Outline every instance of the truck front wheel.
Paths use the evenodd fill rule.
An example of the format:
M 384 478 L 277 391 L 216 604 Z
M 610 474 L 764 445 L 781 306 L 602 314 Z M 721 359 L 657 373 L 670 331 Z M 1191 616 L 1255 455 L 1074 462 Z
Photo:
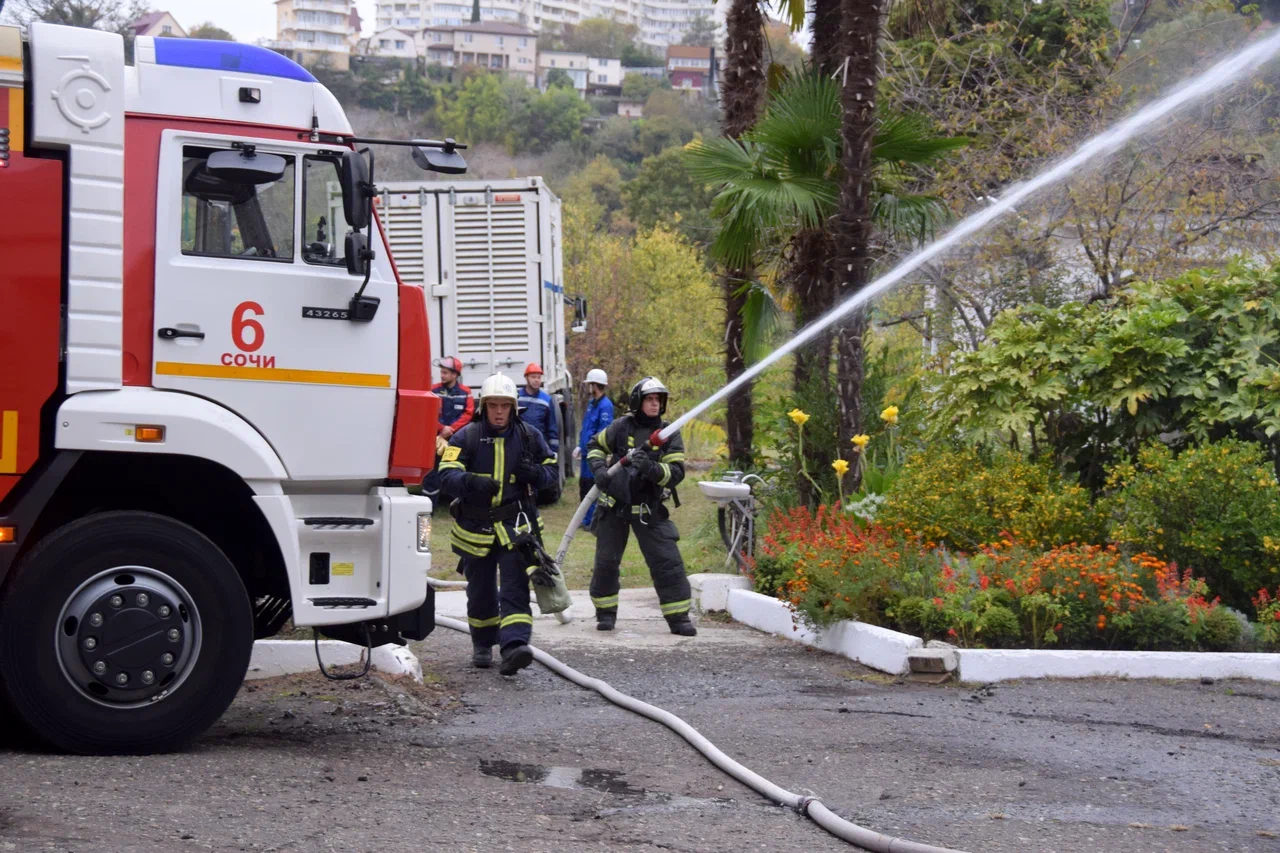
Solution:
M 0 679 L 15 711 L 35 734 L 59 749 L 85 754 L 142 754 L 177 750 L 206 730 L 230 705 L 246 673 L 253 640 L 252 606 L 240 576 L 221 550 L 195 528 L 161 515 L 122 511 L 98 514 L 71 523 L 49 535 L 20 560 L 0 600 Z

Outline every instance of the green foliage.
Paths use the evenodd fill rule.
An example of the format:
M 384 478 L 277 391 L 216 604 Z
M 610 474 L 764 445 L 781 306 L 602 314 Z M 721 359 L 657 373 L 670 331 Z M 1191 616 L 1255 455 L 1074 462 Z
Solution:
M 665 59 L 661 56 L 651 52 L 645 45 L 626 44 L 620 52 L 621 64 L 625 67 L 660 67 L 665 65 Z
M 1008 607 L 993 604 L 986 609 L 978 619 L 977 629 L 985 645 L 996 648 L 1011 648 L 1021 645 L 1021 626 L 1018 616 Z
M 1280 435 L 1280 266 L 1259 267 L 1236 261 L 1222 270 L 1195 271 L 1170 280 L 1139 283 L 1112 303 L 1070 304 L 1055 308 L 1032 306 L 1002 314 L 989 328 L 987 341 L 975 352 L 958 355 L 937 386 L 934 439 L 966 432 L 980 439 L 1010 437 L 1017 446 L 1025 440 L 1033 453 L 1044 450 L 1093 489 L 1101 488 L 1105 468 L 1116 459 L 1131 458 L 1143 441 L 1162 434 L 1205 441 L 1229 435 L 1267 441 L 1269 458 L 1275 459 L 1274 438 Z
M 627 182 L 622 191 L 622 200 L 628 217 L 638 228 L 650 228 L 661 222 L 673 226 L 691 240 L 698 241 L 704 240 L 712 226 L 710 217 L 711 193 L 705 184 L 693 178 L 687 167 L 682 147 L 672 147 L 642 161 L 633 179 Z
M 206 21 L 195 26 L 188 31 L 188 37 L 195 39 L 218 40 L 227 41 L 236 41 L 234 35 L 209 21 Z
M 1109 501 L 1115 520 L 1110 533 L 1114 541 L 1193 568 L 1205 577 L 1211 589 L 1231 606 L 1243 609 L 1257 590 L 1280 579 L 1280 489 L 1273 469 L 1258 446 L 1231 440 L 1186 450 L 1177 456 L 1160 444 L 1147 445 L 1140 453 L 1136 465 L 1119 465 L 1112 474 L 1111 485 L 1117 490 Z
M 562 88 L 575 89 L 574 83 L 567 70 L 559 68 L 553 68 L 546 74 L 545 83 L 547 88 Z
M 1240 642 L 1243 631 L 1241 622 L 1231 611 L 1224 607 L 1217 607 L 1205 614 L 1197 629 L 1197 641 L 1199 646 L 1206 651 L 1221 652 L 1235 650 Z
M 1186 607 L 1176 602 L 1158 601 L 1119 616 L 1114 621 L 1120 644 L 1127 648 L 1142 651 L 1179 651 L 1193 647 L 1194 633 Z
M 656 78 L 637 73 L 626 73 L 623 79 L 621 93 L 623 99 L 631 101 L 644 101 L 655 91 L 671 88 L 666 78 Z
M 1100 511 L 1091 505 L 1087 491 L 1065 482 L 1046 465 L 1031 463 L 1012 453 L 996 453 L 989 461 L 972 450 L 944 450 L 936 447 L 925 453 L 910 456 L 901 470 L 878 520 L 889 526 L 900 527 L 929 541 L 971 552 L 1009 535 L 1032 545 L 1054 546 L 1072 542 L 1099 543 L 1105 540 L 1105 527 Z
M 584 53 L 592 57 L 621 58 L 628 47 L 634 48 L 639 29 L 637 25 L 625 23 L 607 18 L 586 18 L 575 24 L 565 24 L 558 38 L 551 38 L 548 49 L 553 49 Z

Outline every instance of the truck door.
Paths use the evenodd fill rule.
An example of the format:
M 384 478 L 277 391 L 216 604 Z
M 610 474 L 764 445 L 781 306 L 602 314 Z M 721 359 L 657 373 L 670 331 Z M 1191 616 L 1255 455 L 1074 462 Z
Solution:
M 366 292 L 382 301 L 372 322 L 352 322 L 345 311 L 361 280 L 347 273 L 343 251 L 347 227 L 343 218 L 336 151 L 278 141 L 195 134 L 171 130 L 162 135 L 157 206 L 153 387 L 193 393 L 219 403 L 254 425 L 274 447 L 293 479 L 378 479 L 387 475 L 395 398 L 398 341 L 397 292 L 381 237 L 375 232 L 369 243 L 378 255 Z M 233 144 L 253 143 L 258 151 L 284 157 L 287 166 L 280 180 L 255 187 L 229 183 L 205 170 L 210 154 L 233 149 Z

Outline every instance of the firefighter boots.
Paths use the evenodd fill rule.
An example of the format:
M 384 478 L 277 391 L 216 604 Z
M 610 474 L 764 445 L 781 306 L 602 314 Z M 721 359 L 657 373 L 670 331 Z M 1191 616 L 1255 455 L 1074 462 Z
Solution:
M 696 636 L 697 630 L 690 619 L 687 613 L 681 613 L 676 615 L 667 616 L 666 619 L 672 634 L 684 636 Z
M 473 646 L 472 664 L 474 668 L 487 669 L 492 665 L 492 652 L 490 647 L 486 646 Z
M 499 667 L 499 673 L 504 676 L 513 676 L 520 670 L 530 665 L 533 661 L 534 657 L 532 649 L 528 646 L 522 644 L 503 649 L 501 655 L 501 663 Z
M 609 609 L 598 609 L 596 612 L 597 626 L 597 630 L 602 631 L 613 631 L 616 625 L 617 611 L 616 607 Z

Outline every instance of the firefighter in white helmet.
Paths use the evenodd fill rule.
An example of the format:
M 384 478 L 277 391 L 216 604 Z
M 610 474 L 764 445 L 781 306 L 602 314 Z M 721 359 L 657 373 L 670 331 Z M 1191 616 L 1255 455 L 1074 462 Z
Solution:
M 579 500 L 583 500 L 595 483 L 594 475 L 586 457 L 590 442 L 614 420 L 614 406 L 606 394 L 608 379 L 604 370 L 597 368 L 588 371 L 584 382 L 590 395 L 584 415 L 578 445 L 573 454 L 575 458 L 580 460 Z M 589 528 L 592 524 L 597 504 L 593 502 L 582 522 L 583 526 Z
M 463 558 L 460 568 L 467 580 L 468 617 L 473 643 L 473 665 L 482 669 L 492 665 L 492 645 L 500 644 L 502 675 L 512 675 L 532 662 L 533 654 L 529 647 L 532 625 L 529 589 L 531 562 L 526 544 L 533 530 L 542 530 L 535 499 L 537 491 L 559 488 L 556 460 L 539 432 L 521 424 L 516 413 L 518 395 L 514 381 L 497 373 L 484 381 L 479 394 L 480 416 L 453 435 L 441 458 L 441 492 L 454 499 L 450 509 L 455 518 L 450 537 L 452 549 Z
M 664 443 L 655 443 L 656 433 L 667 425 L 663 419 L 669 391 L 657 378 L 646 377 L 632 387 L 629 400 L 631 410 L 595 437 L 587 456 L 602 494 L 596 526 L 597 544 L 590 594 L 596 610 L 598 630 L 614 630 L 618 611 L 620 582 L 620 565 L 630 535 L 633 531 L 651 574 L 663 614 L 673 635 L 694 636 L 697 632 L 689 616 L 691 592 L 678 544 L 679 534 L 664 503 L 671 497 L 679 505 L 675 490 L 684 477 L 684 445 L 678 430 Z M 627 464 L 611 476 L 608 471 L 613 462 L 627 456 Z

